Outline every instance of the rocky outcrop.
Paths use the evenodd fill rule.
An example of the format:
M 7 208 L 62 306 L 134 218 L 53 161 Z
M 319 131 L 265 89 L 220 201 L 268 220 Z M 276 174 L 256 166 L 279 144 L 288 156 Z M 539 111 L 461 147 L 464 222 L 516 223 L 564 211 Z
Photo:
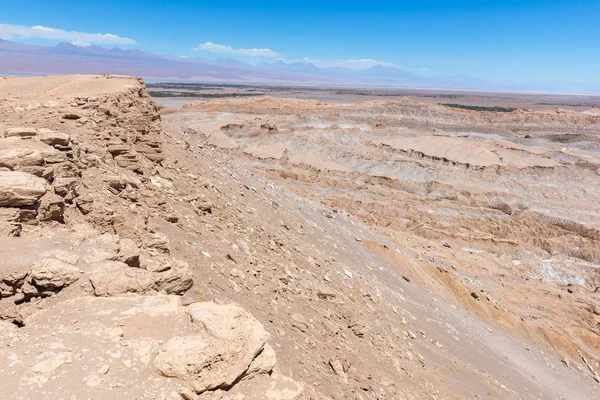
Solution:
M 76 225 L 71 231 L 57 230 L 48 230 L 44 233 L 60 239 L 59 245 L 55 243 L 52 251 L 47 251 L 47 243 L 40 241 L 38 246 L 28 244 L 29 240 L 37 239 L 24 237 L 0 240 L 0 246 L 11 246 L 27 253 L 28 258 L 15 254 L 4 260 L 0 269 L 0 298 L 15 296 L 14 301 L 20 303 L 38 297 L 45 297 L 55 294 L 77 281 L 82 284 L 86 291 L 96 296 L 114 296 L 129 293 L 147 294 L 161 292 L 172 294 L 184 294 L 193 284 L 193 273 L 188 263 L 163 255 L 154 257 L 145 253 L 144 263 L 139 263 L 142 252 L 133 241 L 111 234 L 102 234 L 89 225 Z
M 142 81 L 133 77 L 83 77 L 83 89 L 103 82 L 114 88 L 101 95 L 79 95 L 64 103 L 54 102 L 43 118 L 25 119 L 22 126 L 2 127 L 0 142 L 0 344 L 13 340 L 13 328 L 20 327 L 18 345 L 9 352 L 0 346 L 0 361 L 8 357 L 18 364 L 12 377 L 7 379 L 0 366 L 0 391 L 16 398 L 33 398 L 42 391 L 51 397 L 112 399 L 131 398 L 190 399 L 198 394 L 231 388 L 241 381 L 240 394 L 265 390 L 281 400 L 297 398 L 302 389 L 299 384 L 274 372 L 275 352 L 267 343 L 269 335 L 258 321 L 240 307 L 204 302 L 183 307 L 180 299 L 194 284 L 194 266 L 172 256 L 169 237 L 149 221 L 157 216 L 174 214 L 164 198 L 173 193 L 174 185 L 157 174 L 163 160 L 160 118 L 157 107 L 147 94 Z M 201 197 L 188 200 L 198 215 L 209 215 L 214 204 Z M 46 340 L 49 331 L 57 333 L 57 341 Z M 180 220 L 175 215 L 168 219 L 174 223 Z
M 41 177 L 48 165 L 64 162 L 67 160 L 66 154 L 45 143 L 21 137 L 8 137 L 10 138 L 0 139 L 0 166 L 12 170 L 16 170 L 28 172 Z
M 184 294 L 193 284 L 193 277 L 192 272 L 187 263 L 174 261 L 168 262 L 160 272 L 149 271 L 139 268 L 133 268 L 123 262 L 115 261 L 106 261 L 90 265 L 90 281 L 92 285 L 94 295 L 99 296 L 110 296 L 119 295 L 127 293 L 147 293 L 164 292 L 170 294 Z
M 303 388 L 291 379 L 272 372 L 276 361 L 272 352 L 266 343 L 269 337 L 260 323 L 238 306 L 209 303 L 194 303 L 184 308 L 179 297 L 159 295 L 104 298 L 83 297 L 67 301 L 33 315 L 24 321 L 24 327 L 19 330 L 19 339 L 9 348 L 0 346 L 0 360 L 10 355 L 15 373 L 3 378 L 2 388 L 16 398 L 29 398 L 40 388 L 54 394 L 60 385 L 60 395 L 66 398 L 88 398 L 92 392 L 95 399 L 130 398 L 134 397 L 171 399 L 194 398 L 193 392 L 199 393 L 230 385 L 243 377 L 246 371 L 253 371 L 252 378 L 234 386 L 233 393 L 261 393 L 269 397 L 238 397 L 234 398 L 292 400 L 297 398 Z M 54 350 L 50 350 L 38 337 L 45 332 L 60 332 L 53 341 Z M 0 340 L 7 339 L 13 330 L 0 327 Z M 22 380 L 38 382 L 35 386 L 21 384 Z
M 20 207 L 33 205 L 46 193 L 45 182 L 44 180 L 28 173 L 17 171 L 0 171 L 0 207 Z

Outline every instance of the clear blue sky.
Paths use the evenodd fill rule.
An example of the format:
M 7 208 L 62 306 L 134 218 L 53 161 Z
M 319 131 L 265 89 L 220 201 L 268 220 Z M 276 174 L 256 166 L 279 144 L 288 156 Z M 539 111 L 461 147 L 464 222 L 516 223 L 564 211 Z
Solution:
M 239 58 L 248 61 L 273 60 L 279 57 L 289 61 L 307 58 L 328 65 L 344 65 L 345 60 L 370 59 L 422 74 L 439 76 L 461 74 L 493 81 L 536 82 L 600 82 L 600 0 L 525 0 L 521 1 L 503 0 L 343 1 L 166 1 L 110 0 L 103 1 L 27 0 L 1 0 L 0 5 L 0 24 L 28 27 L 37 25 L 82 33 L 109 33 L 134 40 L 136 44 L 108 43 L 95 43 L 107 47 L 132 47 L 156 53 L 186 56 Z M 60 41 L 24 35 L 11 38 L 20 42 L 50 44 Z M 11 37 L 0 29 L 0 37 Z M 251 49 L 270 49 L 259 53 Z

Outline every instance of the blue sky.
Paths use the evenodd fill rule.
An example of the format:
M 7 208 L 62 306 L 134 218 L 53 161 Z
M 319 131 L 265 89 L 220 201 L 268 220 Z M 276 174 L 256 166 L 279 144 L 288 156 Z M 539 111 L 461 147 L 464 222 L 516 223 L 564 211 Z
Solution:
M 209 58 L 222 57 L 239 59 L 250 62 L 273 61 L 279 58 L 289 61 L 308 59 L 319 65 L 336 65 L 363 68 L 378 63 L 432 76 L 463 75 L 494 81 L 557 83 L 600 83 L 600 0 L 492 1 L 483 0 L 363 1 L 140 1 L 136 0 L 76 1 L 2 0 L 0 7 L 0 37 L 25 43 L 52 44 L 62 41 L 93 43 L 107 47 L 130 47 L 156 53 Z M 32 30 L 33 25 L 67 31 Z M 86 35 L 97 33 L 117 36 Z

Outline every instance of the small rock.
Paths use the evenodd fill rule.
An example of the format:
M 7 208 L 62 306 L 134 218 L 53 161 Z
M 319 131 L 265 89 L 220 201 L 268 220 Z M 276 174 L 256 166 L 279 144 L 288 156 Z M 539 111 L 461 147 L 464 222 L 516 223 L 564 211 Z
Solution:
M 131 267 L 139 267 L 140 263 L 140 251 L 138 247 L 133 240 L 125 238 L 121 238 L 120 241 L 120 248 L 118 257 L 118 261 L 122 261 L 123 262 Z
M 70 112 L 72 113 L 68 113 L 64 114 L 62 118 L 64 119 L 71 120 L 77 120 L 81 118 L 81 115 L 74 113 Z
M 146 239 L 144 244 L 148 248 L 155 249 L 161 252 L 169 254 L 170 252 L 170 247 L 169 240 L 167 236 L 161 233 L 155 232 L 150 235 Z
M 338 359 L 332 358 L 329 360 L 329 364 L 332 369 L 337 376 L 338 376 L 340 380 L 346 384 L 348 383 L 348 378 L 346 372 L 345 372 L 341 363 Z
M 32 137 L 36 135 L 37 133 L 37 129 L 29 127 L 12 127 L 14 128 L 10 128 L 5 131 L 5 137 Z
M 305 319 L 302 315 L 298 314 L 292 314 L 291 317 L 292 321 L 291 325 L 299 330 L 304 333 L 307 332 L 307 331 L 309 327 Z
M 320 299 L 325 300 L 334 299 L 337 295 L 337 293 L 331 289 L 325 286 L 319 286 L 317 290 L 317 295 Z
M 108 373 L 109 369 L 110 369 L 109 365 L 105 364 L 103 364 L 99 367 L 98 372 L 100 374 L 104 374 Z

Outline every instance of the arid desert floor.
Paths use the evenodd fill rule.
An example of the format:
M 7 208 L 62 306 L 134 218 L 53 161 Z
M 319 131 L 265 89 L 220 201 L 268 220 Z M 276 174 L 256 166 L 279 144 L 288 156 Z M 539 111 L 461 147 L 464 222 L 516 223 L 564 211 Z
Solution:
M 211 94 L 226 92 L 232 96 L 186 97 L 150 97 L 143 81 L 127 76 L 0 77 L 0 391 L 13 398 L 170 399 L 596 399 L 600 392 L 600 156 L 600 100 L 589 97 L 468 93 L 400 90 L 382 95 L 376 90 L 301 89 L 243 88 L 211 88 Z

